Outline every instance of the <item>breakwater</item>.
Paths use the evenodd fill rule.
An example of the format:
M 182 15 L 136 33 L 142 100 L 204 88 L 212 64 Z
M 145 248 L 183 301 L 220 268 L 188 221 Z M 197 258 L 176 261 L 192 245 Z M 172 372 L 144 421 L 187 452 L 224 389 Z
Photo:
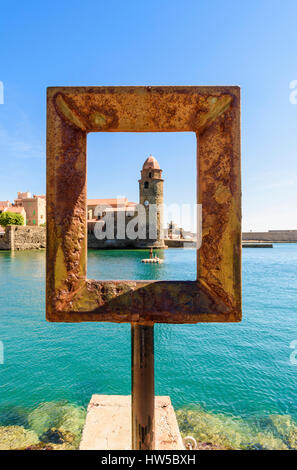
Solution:
M 24 226 L 9 226 L 5 228 L 5 232 L 0 234 L 0 250 L 23 250 L 40 249 L 46 247 L 46 231 L 44 227 Z
M 242 241 L 252 241 L 259 242 L 257 241 L 276 243 L 297 243 L 297 230 L 272 230 L 265 232 L 242 232 Z

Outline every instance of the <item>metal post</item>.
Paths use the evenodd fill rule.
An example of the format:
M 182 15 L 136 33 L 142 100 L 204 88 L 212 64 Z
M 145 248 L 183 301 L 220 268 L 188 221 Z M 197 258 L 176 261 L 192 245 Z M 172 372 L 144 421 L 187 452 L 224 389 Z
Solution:
M 141 325 L 131 323 L 131 330 L 132 360 L 132 450 L 153 450 L 155 446 L 155 404 L 154 381 L 154 325 Z

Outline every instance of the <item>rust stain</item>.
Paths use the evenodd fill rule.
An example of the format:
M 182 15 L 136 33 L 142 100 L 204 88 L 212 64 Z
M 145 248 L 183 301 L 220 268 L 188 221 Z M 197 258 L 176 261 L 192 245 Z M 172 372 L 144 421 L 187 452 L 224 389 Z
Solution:
M 240 93 L 238 87 L 153 87 L 56 87 L 48 89 L 47 102 L 47 320 L 59 322 L 98 321 L 153 323 L 157 322 L 172 323 L 221 322 L 241 321 L 241 197 L 240 174 Z M 202 248 L 197 251 L 197 280 L 192 282 L 180 281 L 173 282 L 135 281 L 94 281 L 86 279 L 87 246 L 86 211 L 86 133 L 99 131 L 120 132 L 195 132 L 197 136 L 197 177 L 198 185 L 197 202 L 202 204 L 203 218 Z
M 82 130 L 86 131 L 87 127 L 83 117 L 80 114 L 79 110 L 70 102 L 69 103 L 69 99 L 61 93 L 58 93 L 55 100 L 56 104 L 57 111 L 58 111 L 60 115 L 62 115 L 65 120 Z

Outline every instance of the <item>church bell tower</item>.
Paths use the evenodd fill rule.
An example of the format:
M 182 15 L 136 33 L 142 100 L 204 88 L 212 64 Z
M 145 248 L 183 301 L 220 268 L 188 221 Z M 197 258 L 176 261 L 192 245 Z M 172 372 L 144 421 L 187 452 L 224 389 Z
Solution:
M 157 161 L 151 154 L 144 162 L 141 172 L 141 178 L 139 181 L 139 194 L 140 204 L 145 208 L 146 218 L 145 225 L 146 223 L 146 240 L 138 240 L 138 245 L 141 247 L 147 247 L 164 248 L 165 246 L 163 236 L 163 186 L 162 171 Z

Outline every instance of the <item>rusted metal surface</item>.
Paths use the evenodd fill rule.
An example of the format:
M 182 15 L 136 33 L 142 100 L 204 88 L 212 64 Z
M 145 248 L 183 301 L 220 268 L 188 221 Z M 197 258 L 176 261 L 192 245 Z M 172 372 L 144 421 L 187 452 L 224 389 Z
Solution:
M 190 323 L 216 321 L 241 321 L 241 196 L 240 173 L 240 91 L 237 87 L 59 87 L 48 89 L 47 106 L 47 320 L 52 321 L 92 321 Z M 197 137 L 197 202 L 202 204 L 203 227 L 202 246 L 197 252 L 197 281 L 190 282 L 118 281 L 94 281 L 86 279 L 87 242 L 86 205 L 86 138 L 87 132 L 173 132 L 186 131 L 195 132 Z
M 131 323 L 131 331 L 132 357 L 131 357 L 132 371 L 132 450 L 151 450 L 155 449 L 155 402 L 154 379 L 154 325 L 142 325 Z
M 56 308 L 53 319 L 55 321 L 67 322 L 94 321 L 131 322 L 176 323 L 216 322 L 237 321 L 237 311 L 230 305 L 226 305 L 220 298 L 215 296 L 204 287 L 195 281 L 101 281 L 87 280 L 81 289 L 66 297 L 61 296 L 55 303 Z

